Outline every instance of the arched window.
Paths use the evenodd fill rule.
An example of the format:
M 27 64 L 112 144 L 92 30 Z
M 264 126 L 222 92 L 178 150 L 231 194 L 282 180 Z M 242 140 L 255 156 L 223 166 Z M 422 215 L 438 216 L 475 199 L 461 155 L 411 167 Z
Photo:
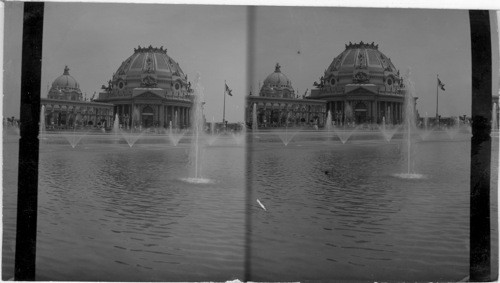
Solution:
M 144 107 L 142 113 L 145 114 L 153 114 L 153 110 L 150 106 L 146 106 L 145 109 Z

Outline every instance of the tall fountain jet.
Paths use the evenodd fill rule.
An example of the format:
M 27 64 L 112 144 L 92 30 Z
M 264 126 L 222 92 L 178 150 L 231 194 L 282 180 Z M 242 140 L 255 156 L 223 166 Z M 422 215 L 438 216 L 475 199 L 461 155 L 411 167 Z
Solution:
M 192 135 L 191 140 L 191 150 L 189 155 L 190 159 L 193 169 L 193 176 L 189 178 L 184 179 L 186 182 L 202 184 L 211 182 L 211 180 L 202 177 L 203 146 L 204 132 L 204 126 L 203 111 L 202 106 L 204 99 L 204 91 L 200 81 L 200 76 L 198 73 L 195 81 L 194 96 L 192 116 L 191 131 Z
M 112 130 L 113 134 L 117 135 L 119 132 L 119 118 L 118 113 L 116 113 L 114 121 Z
M 39 139 L 45 139 L 46 124 L 45 121 L 45 107 L 43 104 L 41 107 L 40 117 L 39 128 Z
M 325 124 L 325 130 L 327 131 L 331 131 L 332 129 L 332 115 L 330 110 L 328 110 L 327 116 Z
M 256 133 L 258 129 L 257 114 L 257 108 L 256 103 L 253 104 L 252 121 L 252 132 Z
M 207 137 L 207 142 L 210 146 L 214 144 L 214 143 L 218 137 L 215 132 L 215 118 L 213 115 L 212 120 L 212 122 L 210 124 L 210 134 L 208 138 Z
M 343 144 L 344 144 L 348 141 L 350 137 L 357 129 L 357 127 L 350 128 L 350 124 L 352 121 L 354 116 L 353 115 L 353 111 L 351 106 L 349 103 L 345 103 L 344 108 L 344 120 L 342 124 L 342 127 L 333 127 L 333 129 L 335 133 Z M 329 121 L 328 119 L 327 117 L 327 121 Z
M 404 131 L 404 137 L 402 143 L 404 157 L 406 162 L 405 166 L 406 168 L 405 173 L 401 174 L 395 174 L 397 177 L 409 179 L 415 179 L 422 178 L 423 175 L 415 173 L 415 170 L 413 164 L 415 157 L 415 136 L 417 127 L 416 126 L 415 99 L 415 87 L 413 82 L 411 79 L 411 73 L 409 68 L 407 74 L 403 79 L 405 87 L 404 114 L 404 121 L 403 125 Z
M 422 140 L 427 140 L 429 136 L 432 131 L 432 129 L 429 129 L 429 121 L 427 111 L 423 120 L 423 129 L 420 130 L 420 135 Z

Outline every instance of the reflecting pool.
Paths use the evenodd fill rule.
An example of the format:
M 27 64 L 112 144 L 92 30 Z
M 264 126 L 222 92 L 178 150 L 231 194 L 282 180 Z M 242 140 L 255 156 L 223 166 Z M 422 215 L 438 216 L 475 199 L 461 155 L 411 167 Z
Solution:
M 470 134 L 463 133 L 451 140 L 444 132 L 435 132 L 425 141 L 416 139 L 412 147 L 414 151 L 412 163 L 413 171 L 420 178 L 401 178 L 407 167 L 401 134 L 397 134 L 391 143 L 373 131 L 356 131 L 346 144 L 338 137 L 320 132 L 298 132 L 286 146 L 279 137 L 283 132 L 263 131 L 256 134 L 249 146 L 251 203 L 251 280 L 258 281 L 350 280 L 375 281 L 458 281 L 469 275 Z M 498 168 L 498 146 L 493 146 L 492 179 L 496 181 Z M 492 211 L 496 211 L 496 190 L 492 190 Z M 496 236 L 493 236 L 493 258 L 496 258 Z M 496 223 L 496 215 L 492 215 L 492 223 Z M 498 226 L 492 224 L 494 234 Z M 497 136 L 492 141 L 499 143 Z
M 189 157 L 190 148 L 189 137 L 175 146 L 168 142 L 168 138 L 156 135 L 141 137 L 132 148 L 123 140 L 108 137 L 88 135 L 82 138 L 75 149 L 60 136 L 50 136 L 41 142 L 39 169 L 39 200 L 36 272 L 37 280 L 118 281 L 225 281 L 244 277 L 245 209 L 244 164 L 245 147 L 236 145 L 228 138 L 222 138 L 212 146 L 204 147 L 201 176 L 212 181 L 204 184 L 186 182 L 191 176 L 192 161 Z M 13 278 L 13 270 L 15 239 L 15 216 L 17 180 L 17 157 L 18 143 L 16 139 L 5 139 L 4 144 L 4 221 L 3 279 Z
M 85 134 L 74 148 L 63 135 L 47 135 L 41 142 L 39 169 L 39 194 L 36 280 L 93 281 L 212 281 L 242 280 L 246 273 L 252 281 L 356 280 L 367 281 L 458 281 L 469 275 L 469 211 L 470 133 L 460 132 L 451 138 L 445 131 L 435 131 L 412 143 L 412 173 L 420 178 L 406 178 L 408 160 L 401 132 L 396 133 L 389 141 L 378 130 L 358 130 L 348 135 L 318 131 L 275 131 L 247 132 L 246 145 L 232 135 L 206 137 L 201 151 L 199 180 L 208 182 L 193 182 L 190 138 L 188 134 L 175 144 L 163 135 L 143 135 L 131 147 L 123 137 L 101 134 Z M 16 216 L 18 134 L 4 134 L 3 233 L 2 280 L 13 278 Z M 497 266 L 497 190 L 492 190 L 492 266 Z M 492 187 L 497 188 L 498 156 L 498 133 L 494 133 L 492 141 Z

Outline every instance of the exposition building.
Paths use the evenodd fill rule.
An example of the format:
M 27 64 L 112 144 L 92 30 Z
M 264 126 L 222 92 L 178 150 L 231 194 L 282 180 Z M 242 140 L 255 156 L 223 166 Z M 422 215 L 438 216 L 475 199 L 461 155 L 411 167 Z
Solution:
M 382 53 L 374 43 L 369 44 L 361 42 L 361 43 L 345 45 L 345 50 L 335 57 L 318 82 L 313 83 L 315 87 L 308 98 L 326 100 L 326 109 L 332 113 L 332 120 L 339 122 L 346 119 L 352 119 L 356 124 L 367 123 L 381 123 L 384 116 L 387 122 L 399 123 L 403 120 L 404 96 L 404 86 L 399 72 L 388 57 Z
M 353 122 L 357 124 L 370 123 L 381 123 L 384 118 L 387 123 L 397 124 L 402 122 L 404 113 L 405 88 L 402 76 L 388 57 L 378 50 L 378 45 L 359 42 L 361 43 L 345 45 L 345 50 L 334 58 L 318 82 L 314 82 L 310 95 L 304 98 L 296 96 L 289 80 L 281 71 L 278 63 L 275 71 L 266 78 L 258 96 L 250 94 L 247 98 L 246 121 L 252 124 L 254 104 L 257 112 L 257 122 L 259 127 L 284 126 L 286 122 L 296 125 L 314 125 L 323 126 L 329 112 L 332 116 L 332 121 L 337 124 Z M 414 107 L 416 107 L 416 98 L 414 98 Z
M 107 127 L 111 125 L 113 120 L 113 105 L 108 103 L 89 102 L 84 100 L 82 93 L 79 87 L 79 83 L 69 74 L 69 68 L 65 66 L 63 74 L 54 80 L 46 98 L 41 98 L 41 105 L 44 109 L 45 125 L 50 128 L 62 128 L 78 126 L 98 126 Z
M 125 127 L 133 126 L 152 127 L 167 127 L 171 122 L 174 127 L 188 127 L 190 123 L 190 114 L 194 98 L 190 83 L 178 63 L 169 56 L 165 48 L 139 47 L 134 49 L 134 53 L 123 62 L 106 86 L 102 86 L 103 90 L 96 101 L 114 104 L 112 116 L 118 115 L 120 123 Z
M 290 81 L 285 74 L 281 73 L 281 67 L 278 62 L 275 67 L 275 71 L 269 75 L 265 79 L 258 95 L 250 95 L 247 97 L 246 120 L 249 123 L 257 123 L 259 128 L 272 127 L 282 127 L 286 125 L 301 125 L 310 124 L 323 125 L 326 111 L 324 100 L 304 99 L 297 97 Z M 253 121 L 253 109 L 255 106 L 257 117 L 257 121 Z

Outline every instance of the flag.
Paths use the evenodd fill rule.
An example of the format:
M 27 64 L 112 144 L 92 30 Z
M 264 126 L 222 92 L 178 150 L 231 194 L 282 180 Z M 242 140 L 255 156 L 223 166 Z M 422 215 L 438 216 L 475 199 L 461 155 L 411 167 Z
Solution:
M 230 96 L 232 96 L 231 90 L 232 91 L 227 85 L 226 83 L 225 85 L 225 89 L 226 93 Z
M 438 77 L 437 81 L 438 79 L 438 87 L 440 87 L 444 92 L 445 90 L 444 86 L 445 86 L 440 80 Z

